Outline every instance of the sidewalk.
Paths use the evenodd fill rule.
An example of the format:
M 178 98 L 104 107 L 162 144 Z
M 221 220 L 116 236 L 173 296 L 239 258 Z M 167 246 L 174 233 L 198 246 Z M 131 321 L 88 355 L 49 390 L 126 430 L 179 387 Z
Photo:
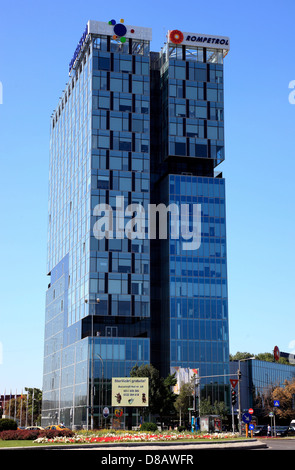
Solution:
M 214 450 L 230 449 L 237 450 L 252 450 L 262 448 L 267 448 L 267 444 L 255 439 L 249 439 L 246 441 L 213 442 L 191 443 L 160 443 L 154 444 L 140 443 L 120 444 L 122 445 L 112 444 L 106 445 L 102 444 L 98 445 L 89 445 L 92 449 L 86 449 L 81 446 L 75 446 L 77 450 L 86 450 L 109 451 L 113 450 L 116 451 L 120 450 L 145 451 L 153 451 L 158 450 L 170 452 L 185 450 Z M 68 446 L 67 448 L 63 448 L 63 450 L 70 450 Z

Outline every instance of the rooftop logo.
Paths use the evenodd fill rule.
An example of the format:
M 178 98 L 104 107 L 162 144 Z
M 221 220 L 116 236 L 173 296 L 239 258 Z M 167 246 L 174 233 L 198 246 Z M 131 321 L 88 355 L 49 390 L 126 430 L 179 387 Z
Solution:
M 172 30 L 169 35 L 169 40 L 175 44 L 181 44 L 183 42 L 184 36 L 182 32 L 178 30 Z
M 175 29 L 175 30 L 168 31 L 168 40 L 170 43 L 177 44 L 190 45 L 193 43 L 198 43 L 204 47 L 209 47 L 221 49 L 225 50 L 229 50 L 229 38 L 227 37 L 217 36 L 201 35 L 194 33 L 183 32 Z
M 93 211 L 93 215 L 100 218 L 94 223 L 93 230 L 94 237 L 99 240 L 104 239 L 122 239 L 126 237 L 131 240 L 138 239 L 145 239 L 147 234 L 147 239 L 168 239 L 169 237 L 173 240 L 182 239 L 182 250 L 197 250 L 201 244 L 201 204 L 182 204 L 179 206 L 173 203 L 166 207 L 165 204 L 148 204 L 148 212 L 147 216 L 144 207 L 140 204 L 130 204 L 124 209 L 124 196 L 116 196 L 115 218 L 113 215 L 113 210 L 111 206 L 104 203 L 96 205 Z M 129 221 L 126 217 L 132 217 Z
M 127 32 L 127 28 L 126 27 L 123 23 L 124 23 L 124 20 L 122 19 L 121 18 L 119 23 L 115 22 L 117 21 L 113 19 L 108 22 L 109 25 L 113 25 L 114 26 L 113 30 L 114 32 L 113 39 L 117 39 L 121 42 L 123 43 L 126 42 L 126 38 L 125 36 Z M 133 33 L 135 32 L 134 29 L 131 29 L 130 32 Z
M 70 73 L 81 50 L 84 44 L 88 34 L 88 25 L 86 25 L 86 27 L 82 36 L 77 46 L 72 59 L 69 65 L 69 73 Z

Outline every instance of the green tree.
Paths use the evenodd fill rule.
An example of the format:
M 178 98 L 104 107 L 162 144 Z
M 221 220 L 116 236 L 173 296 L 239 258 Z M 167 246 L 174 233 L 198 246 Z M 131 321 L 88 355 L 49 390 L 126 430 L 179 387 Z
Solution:
M 246 352 L 239 352 L 239 351 L 234 355 L 230 355 L 230 361 L 237 361 L 245 359 L 247 359 L 254 356 L 253 354 Z
M 256 360 L 271 362 L 275 362 L 275 361 L 273 353 L 266 352 L 264 353 L 260 353 L 256 355 L 246 352 L 237 352 L 236 354 L 232 355 L 230 353 L 230 361 L 235 361 L 247 359 L 251 357 L 255 357 Z M 287 358 L 281 356 L 277 362 L 280 364 L 290 364 Z
M 258 360 L 269 362 L 274 362 L 274 355 L 270 353 L 266 352 L 264 353 L 259 353 L 256 357 L 257 361 Z
M 215 414 L 221 417 L 222 420 L 227 420 L 228 418 L 228 408 L 225 402 L 219 402 L 215 401 L 213 408 L 213 414 Z
M 176 377 L 175 379 L 175 374 L 170 374 L 163 380 L 162 385 L 163 391 L 162 398 L 163 396 L 162 409 L 162 416 L 164 416 L 169 417 L 175 413 L 175 409 L 174 404 L 176 400 L 176 395 L 173 391 L 173 387 L 176 385 L 177 381 Z
M 180 390 L 174 404 L 175 408 L 179 414 L 179 423 L 181 427 L 183 420 L 185 421 L 188 417 L 189 413 L 188 408 L 192 407 L 193 401 L 194 388 L 194 384 L 190 382 L 191 383 L 184 383 L 180 384 Z
M 37 423 L 40 424 L 41 420 L 42 398 L 42 390 L 35 388 L 25 388 L 26 393 L 22 393 L 19 397 L 12 396 L 10 400 L 7 400 L 5 404 L 5 409 L 3 409 L 3 414 L 9 415 L 14 418 L 23 426 L 26 424 L 30 425 L 33 417 L 33 423 Z
M 272 405 L 274 400 L 279 400 L 280 406 L 276 410 L 276 414 L 280 418 L 287 420 L 295 419 L 295 379 L 291 382 L 286 380 L 283 387 L 275 387 L 272 393 Z
M 201 400 L 200 405 L 200 415 L 202 416 L 206 415 L 215 414 L 213 406 L 211 405 L 211 401 L 209 397 L 205 399 L 203 399 Z
M 170 390 L 177 382 L 174 375 L 169 375 L 165 378 L 161 377 L 158 370 L 150 364 L 148 365 L 134 366 L 130 373 L 130 377 L 145 377 L 149 378 L 149 407 L 143 409 L 144 415 L 152 414 L 153 415 L 158 415 L 162 421 L 165 416 L 170 416 L 174 409 L 173 405 L 176 398 L 175 394 Z

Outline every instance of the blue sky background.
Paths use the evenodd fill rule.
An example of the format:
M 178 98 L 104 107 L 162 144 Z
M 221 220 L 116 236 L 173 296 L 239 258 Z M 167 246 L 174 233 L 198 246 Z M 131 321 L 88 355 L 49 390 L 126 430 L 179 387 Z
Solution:
M 289 82 L 295 79 L 294 56 L 294 0 L 241 2 L 230 0 L 203 2 L 155 1 L 101 2 L 90 0 L 85 3 L 76 0 L 43 2 L 27 1 L 2 2 L 0 20 L 0 80 L 3 86 L 3 102 L 0 106 L 0 213 L 1 219 L 0 246 L 0 394 L 11 389 L 20 392 L 25 386 L 42 388 L 45 293 L 48 282 L 46 275 L 47 201 L 50 117 L 68 80 L 68 64 L 89 19 L 104 21 L 123 18 L 126 24 L 151 27 L 153 31 L 152 50 L 159 51 L 165 41 L 167 29 L 176 29 L 191 32 L 230 36 L 232 49 L 225 60 L 225 116 L 226 160 L 220 167 L 226 179 L 227 207 L 230 352 L 247 351 L 252 353 L 269 352 L 277 345 L 281 351 L 290 352 L 295 349 L 294 280 L 295 259 L 294 252 L 295 227 L 294 216 L 294 144 L 295 106 L 289 103 Z

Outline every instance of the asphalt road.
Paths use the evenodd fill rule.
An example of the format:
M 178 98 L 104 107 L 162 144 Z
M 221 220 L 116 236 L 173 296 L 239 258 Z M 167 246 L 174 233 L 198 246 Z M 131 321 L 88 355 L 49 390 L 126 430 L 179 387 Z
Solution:
M 285 438 L 268 438 L 264 439 L 259 439 L 259 441 L 265 443 L 267 446 L 267 448 L 263 448 L 260 450 L 280 450 L 278 451 L 286 450 L 290 450 L 294 451 L 295 449 L 295 438 L 289 438 L 291 439 Z

